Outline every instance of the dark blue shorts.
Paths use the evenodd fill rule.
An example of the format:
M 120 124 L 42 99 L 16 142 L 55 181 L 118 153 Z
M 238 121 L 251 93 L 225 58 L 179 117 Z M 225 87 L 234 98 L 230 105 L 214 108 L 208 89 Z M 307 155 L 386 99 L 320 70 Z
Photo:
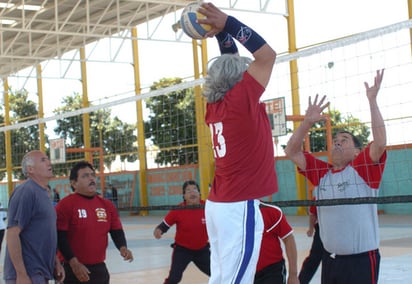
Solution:
M 322 268 L 321 283 L 324 284 L 377 284 L 378 280 L 380 260 L 380 254 L 378 249 L 358 254 L 348 255 L 335 255 L 325 251 L 322 258 Z
M 110 280 L 110 276 L 106 266 L 105 263 L 100 263 L 96 264 L 90 265 L 85 265 L 91 273 L 89 274 L 90 280 L 86 283 L 89 284 L 109 284 Z M 72 270 L 69 264 L 68 263 L 64 263 L 63 265 L 65 270 L 65 277 L 64 284 L 84 284 L 84 282 L 80 282 L 75 275 Z
M 254 280 L 254 284 L 271 284 L 276 283 L 280 284 L 282 283 L 286 283 L 286 271 L 285 260 L 281 260 L 280 262 L 273 264 L 270 265 L 256 272 Z

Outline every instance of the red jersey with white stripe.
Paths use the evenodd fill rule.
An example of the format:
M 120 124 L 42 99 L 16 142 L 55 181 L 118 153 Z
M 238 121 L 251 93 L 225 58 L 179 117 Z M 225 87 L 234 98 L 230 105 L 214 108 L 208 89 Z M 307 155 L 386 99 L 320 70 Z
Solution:
M 280 239 L 284 239 L 294 232 L 280 208 L 278 207 L 265 204 L 261 203 L 260 208 L 264 223 L 264 230 L 262 238 L 260 253 L 256 271 L 257 272 L 270 265 L 280 262 L 283 258 L 283 253 L 280 241 Z
M 97 195 L 91 198 L 87 197 L 74 193 L 64 198 L 56 205 L 57 219 L 57 230 L 67 231 L 68 242 L 74 254 L 82 264 L 95 264 L 104 262 L 106 255 L 106 251 L 108 244 L 108 234 L 110 230 L 117 230 L 122 229 L 122 225 L 116 209 L 111 201 L 103 198 Z
M 211 132 L 215 162 L 215 176 L 208 199 L 215 202 L 234 202 L 261 198 L 272 194 L 278 191 L 277 178 L 275 171 L 274 148 L 270 125 L 264 103 L 260 102 L 260 98 L 265 89 L 246 71 L 242 80 L 229 90 L 221 100 L 214 103 L 208 103 L 205 120 Z
M 316 158 L 309 153 L 305 153 L 306 163 L 306 171 L 298 170 L 303 174 L 316 186 L 315 194 L 317 200 L 328 199 L 350 198 L 367 197 L 374 197 L 378 196 L 378 191 L 386 161 L 386 152 L 383 153 L 378 163 L 374 163 L 371 159 L 369 154 L 370 148 L 370 143 L 351 163 L 344 168 L 339 170 L 334 170 L 332 165 L 326 162 Z M 379 248 L 379 232 L 377 210 L 377 204 L 357 204 L 357 205 L 317 206 L 318 221 L 320 228 L 320 234 L 324 247 L 328 252 L 343 255 L 357 254 Z
M 168 212 L 163 221 L 166 225 L 170 227 L 176 224 L 175 243 L 179 245 L 188 249 L 197 250 L 205 247 L 208 243 L 208 237 L 206 228 L 205 213 L 204 208 L 197 209 L 182 209 L 172 210 Z M 178 205 L 182 206 L 186 206 L 186 202 L 183 202 Z M 204 200 L 199 202 L 203 205 L 205 204 Z

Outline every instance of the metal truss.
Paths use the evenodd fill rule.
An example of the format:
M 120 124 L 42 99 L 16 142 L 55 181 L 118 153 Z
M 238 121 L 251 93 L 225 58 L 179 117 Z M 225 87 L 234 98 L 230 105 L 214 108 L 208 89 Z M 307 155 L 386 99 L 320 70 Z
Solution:
M 125 39 L 130 37 L 130 29 L 139 25 L 144 26 L 143 33 L 139 33 L 138 40 L 157 40 L 178 41 L 183 39 L 181 31 L 171 33 L 171 38 L 165 38 L 160 34 L 161 27 L 166 25 L 171 30 L 172 25 L 177 22 L 179 16 L 178 12 L 186 5 L 194 0 L 150 0 L 146 1 L 132 0 L 56 0 L 52 1 L 44 0 L 0 0 L 0 43 L 0 78 L 5 78 L 25 68 L 36 65 L 47 60 L 61 58 L 64 54 L 105 38 L 116 37 Z M 238 0 L 220 0 L 212 2 L 224 9 L 262 13 L 283 14 L 275 11 L 280 6 L 286 7 L 285 0 L 268 0 L 264 1 Z

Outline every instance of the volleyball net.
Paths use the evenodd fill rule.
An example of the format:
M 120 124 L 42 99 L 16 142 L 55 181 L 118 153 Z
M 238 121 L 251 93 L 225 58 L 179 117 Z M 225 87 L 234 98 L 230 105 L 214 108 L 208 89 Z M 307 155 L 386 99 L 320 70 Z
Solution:
M 101 177 L 107 183 L 115 183 L 119 192 L 119 207 L 125 210 L 165 210 L 181 199 L 181 186 L 186 178 L 199 179 L 199 156 L 212 163 L 213 159 L 208 131 L 198 129 L 204 124 L 196 115 L 201 110 L 195 97 L 199 95 L 196 88 L 202 86 L 204 79 L 182 78 L 160 78 L 151 87 L 137 95 L 132 91 L 114 95 L 98 102 L 84 102 L 80 93 L 63 98 L 53 111 L 44 110 L 45 116 L 39 117 L 39 106 L 27 91 L 9 91 L 9 117 L 3 114 L 4 123 L 0 128 L 0 139 L 5 143 L 10 138 L 11 149 L 1 148 L 0 176 L 6 178 L 10 160 L 14 179 L 20 178 L 19 167 L 22 157 L 27 151 L 38 148 L 44 131 L 47 153 L 61 158 L 62 153 L 51 146 L 51 140 L 64 139 L 64 162 L 54 164 L 56 177 L 65 177 L 74 162 L 84 159 L 87 150 L 98 170 L 101 163 L 105 166 Z M 290 54 L 279 54 L 270 83 L 262 99 L 266 101 L 283 98 L 285 117 L 298 113 L 303 115 L 306 110 L 309 96 L 326 95 L 331 104 L 328 111 L 333 121 L 332 130 L 348 128 L 365 141 L 372 139 L 370 129 L 370 113 L 364 85 L 365 80 L 371 85 L 377 69 L 386 69 L 378 100 L 386 124 L 389 155 L 379 197 L 365 200 L 360 199 L 356 202 L 395 203 L 406 203 L 411 201 L 408 189 L 412 187 L 412 132 L 408 131 L 412 126 L 412 95 L 412 55 L 411 35 L 412 21 L 408 20 L 388 26 L 305 48 Z M 274 137 L 280 192 L 266 200 L 285 207 L 306 206 L 312 204 L 331 203 L 335 201 L 313 201 L 307 196 L 300 199 L 294 182 L 296 170 L 284 156 L 283 150 L 297 121 L 285 120 L 285 132 Z M 326 158 L 327 126 L 319 124 L 308 136 L 311 151 Z M 143 169 L 148 171 L 148 203 L 143 207 L 136 174 Z M 56 179 L 53 186 L 66 191 L 62 180 Z M 298 73 L 291 74 L 291 61 L 296 61 Z M 399 205 L 392 212 L 406 212 L 405 206 Z M 292 100 L 292 93 L 298 95 L 298 102 Z M 292 83 L 294 74 L 299 83 Z M 2 189 L 0 199 L 6 200 Z

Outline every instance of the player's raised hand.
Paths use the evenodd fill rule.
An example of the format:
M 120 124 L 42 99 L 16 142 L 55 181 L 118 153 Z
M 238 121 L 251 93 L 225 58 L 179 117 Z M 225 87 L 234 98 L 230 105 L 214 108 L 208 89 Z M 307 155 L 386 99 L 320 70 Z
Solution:
M 374 85 L 372 86 L 368 86 L 370 85 L 366 82 L 364 82 L 364 86 L 365 84 L 367 98 L 370 100 L 372 99 L 376 99 L 378 93 L 380 88 L 384 73 L 384 69 L 382 69 L 376 71 L 376 75 L 374 79 Z
M 215 6 L 214 4 L 210 3 L 202 3 L 198 11 L 200 13 L 207 17 L 202 19 L 199 18 L 197 21 L 200 24 L 206 24 L 211 26 L 211 30 L 206 33 L 205 37 L 213 37 L 224 29 L 228 15 Z
M 329 106 L 329 102 L 325 103 L 326 97 L 327 96 L 322 97 L 318 103 L 319 96 L 317 93 L 314 100 L 312 104 L 312 99 L 310 96 L 309 99 L 308 108 L 307 108 L 304 120 L 311 124 L 313 124 L 319 121 L 323 120 L 323 118 L 322 114 L 323 110 Z

